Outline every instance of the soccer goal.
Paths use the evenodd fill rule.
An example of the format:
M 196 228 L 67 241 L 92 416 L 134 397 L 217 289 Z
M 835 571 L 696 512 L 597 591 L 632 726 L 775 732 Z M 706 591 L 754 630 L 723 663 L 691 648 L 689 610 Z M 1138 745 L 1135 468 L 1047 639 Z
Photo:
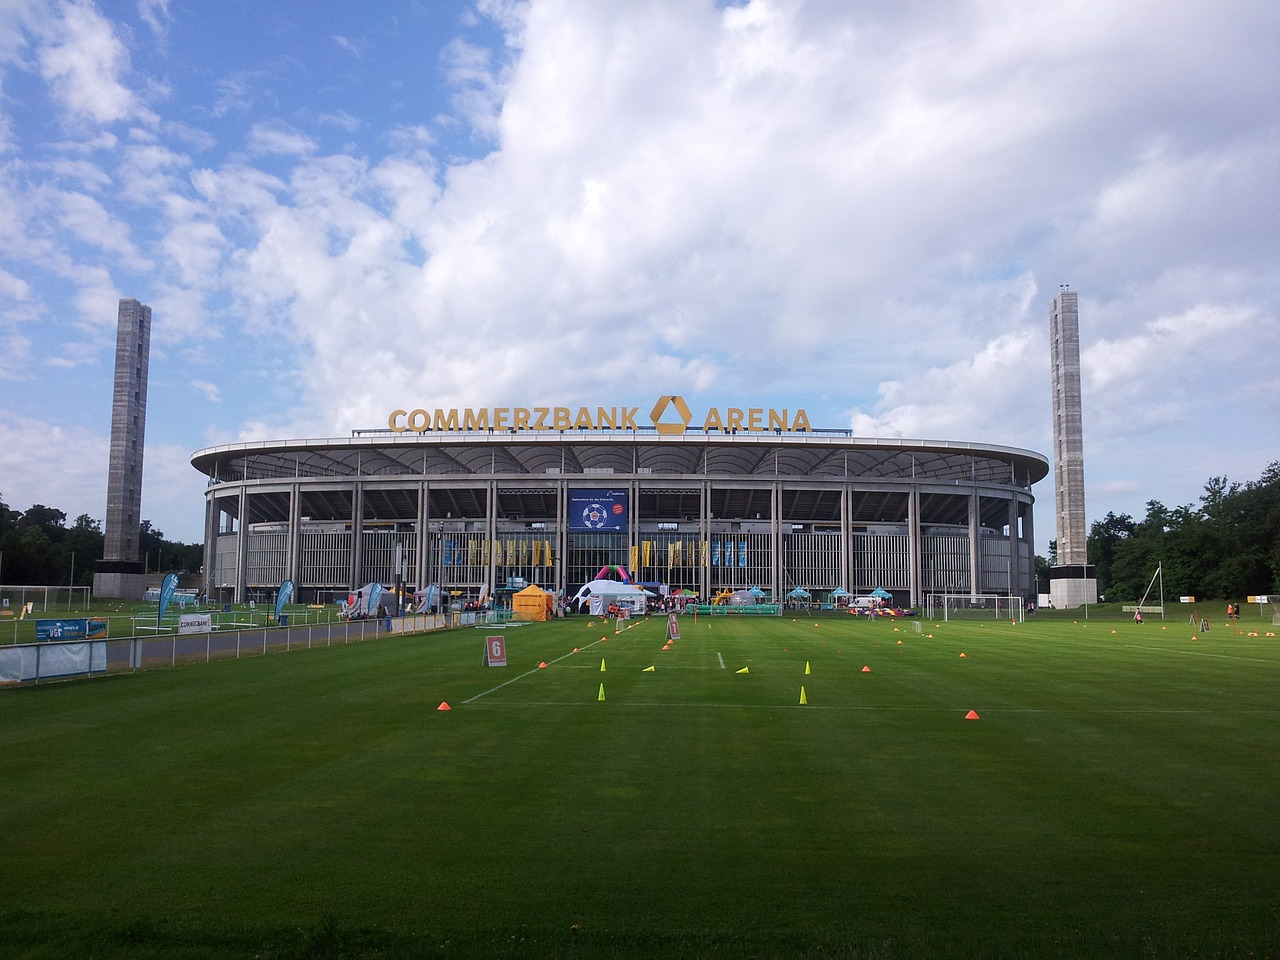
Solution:
M 930 619 L 940 619 L 944 621 L 965 619 L 1008 620 L 1023 622 L 1025 615 L 1025 606 L 1022 597 L 990 594 L 928 594 L 926 598 L 926 616 Z

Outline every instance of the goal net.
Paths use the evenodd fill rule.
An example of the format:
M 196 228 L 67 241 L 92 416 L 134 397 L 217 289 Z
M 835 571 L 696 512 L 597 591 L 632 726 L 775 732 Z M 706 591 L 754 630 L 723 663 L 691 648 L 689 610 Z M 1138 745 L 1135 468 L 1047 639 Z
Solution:
M 1023 597 L 1017 596 L 970 594 L 928 594 L 926 598 L 926 616 L 930 619 L 940 619 L 944 621 L 963 619 L 1010 620 L 1020 622 L 1024 621 L 1025 611 Z

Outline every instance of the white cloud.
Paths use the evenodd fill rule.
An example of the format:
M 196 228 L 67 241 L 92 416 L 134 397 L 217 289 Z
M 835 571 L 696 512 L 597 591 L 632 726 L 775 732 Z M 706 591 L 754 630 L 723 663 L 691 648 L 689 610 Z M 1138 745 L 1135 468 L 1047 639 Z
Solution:
M 164 39 L 171 20 L 171 15 L 169 9 L 169 0 L 138 0 L 138 8 L 140 17 L 158 38 Z
M 217 385 L 203 380 L 196 379 L 191 381 L 191 386 L 202 394 L 211 402 L 218 403 L 222 400 L 221 393 Z
M 248 147 L 252 152 L 261 154 L 308 155 L 315 151 L 316 145 L 312 139 L 280 122 L 255 123 L 249 132 Z
M 73 1 L 59 4 L 60 18 L 51 25 L 52 34 L 39 52 L 40 73 L 50 85 L 51 93 L 73 118 L 85 119 L 98 124 L 108 124 L 127 119 L 155 119 L 122 80 L 130 71 L 130 57 L 109 22 L 89 0 Z

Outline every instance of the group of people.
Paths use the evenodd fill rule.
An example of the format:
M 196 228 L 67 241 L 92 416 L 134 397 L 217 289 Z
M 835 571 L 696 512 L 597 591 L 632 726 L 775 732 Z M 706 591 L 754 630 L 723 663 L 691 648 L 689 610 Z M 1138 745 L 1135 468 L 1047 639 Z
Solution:
M 1228 620 L 1232 619 L 1236 620 L 1240 620 L 1240 604 L 1232 602 L 1227 604 L 1227 616 Z

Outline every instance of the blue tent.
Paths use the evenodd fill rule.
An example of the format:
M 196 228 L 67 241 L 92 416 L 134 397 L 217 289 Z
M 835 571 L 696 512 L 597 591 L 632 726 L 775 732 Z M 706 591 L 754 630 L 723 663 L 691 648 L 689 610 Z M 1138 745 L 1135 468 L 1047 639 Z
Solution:
M 875 590 L 871 591 L 870 596 L 871 596 L 883 599 L 892 599 L 892 594 L 882 587 L 877 587 Z

